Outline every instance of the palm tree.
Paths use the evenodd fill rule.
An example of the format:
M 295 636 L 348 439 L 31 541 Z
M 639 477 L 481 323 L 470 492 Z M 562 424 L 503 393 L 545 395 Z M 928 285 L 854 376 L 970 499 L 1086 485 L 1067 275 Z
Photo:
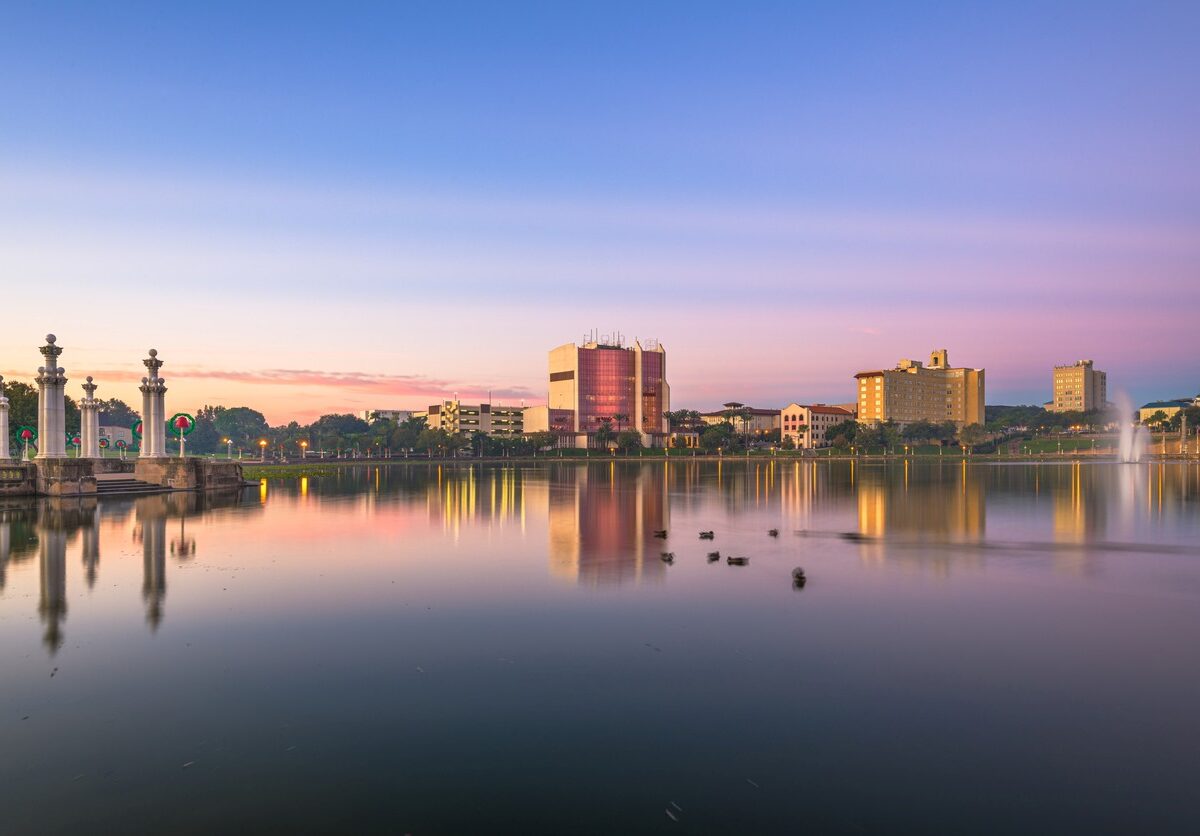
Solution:
M 622 425 L 624 421 L 628 421 L 630 417 L 629 414 L 623 413 L 617 413 L 612 416 L 612 419 L 616 421 L 618 434 L 622 429 Z
M 615 435 L 611 422 L 607 420 L 603 420 L 594 434 L 594 438 L 597 445 L 602 449 L 607 449 L 609 442 L 611 442 Z

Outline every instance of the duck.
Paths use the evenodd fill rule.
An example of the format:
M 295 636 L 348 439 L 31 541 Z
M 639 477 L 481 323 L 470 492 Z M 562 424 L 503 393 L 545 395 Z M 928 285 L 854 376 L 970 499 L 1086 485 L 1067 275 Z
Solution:
M 773 528 L 768 530 L 768 535 L 772 537 L 778 537 L 779 533 L 779 529 Z
M 675 556 L 673 552 L 663 552 L 660 556 L 661 560 L 665 563 L 669 565 L 674 564 Z
M 721 556 L 719 551 L 715 551 L 708 553 L 707 558 L 708 562 L 712 563 L 713 562 L 719 561 Z
M 792 572 L 793 580 L 802 585 L 806 580 L 806 575 L 805 570 L 801 567 L 795 567 Z
M 699 534 L 699 538 L 703 540 L 713 540 L 715 537 L 714 531 L 708 530 L 710 531 L 701 531 Z
M 727 564 L 734 566 L 744 566 L 749 564 L 749 557 L 731 557 L 733 556 L 727 558 Z
M 656 538 L 663 539 L 667 539 L 667 530 L 654 530 L 652 535 Z

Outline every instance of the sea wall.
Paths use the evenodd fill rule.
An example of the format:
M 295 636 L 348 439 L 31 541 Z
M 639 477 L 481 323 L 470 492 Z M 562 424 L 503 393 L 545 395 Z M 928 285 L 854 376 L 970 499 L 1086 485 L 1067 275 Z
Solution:
M 0 465 L 0 496 L 18 496 L 35 494 L 37 490 L 37 472 L 34 464 L 5 462 Z
M 48 496 L 90 496 L 96 494 L 96 483 L 92 461 L 88 459 L 71 459 L 45 459 L 34 462 L 36 469 L 36 493 Z
M 137 459 L 134 465 L 133 473 L 136 479 L 176 490 L 199 490 L 206 491 L 241 487 L 243 479 L 241 466 L 238 462 L 218 461 L 196 458 Z

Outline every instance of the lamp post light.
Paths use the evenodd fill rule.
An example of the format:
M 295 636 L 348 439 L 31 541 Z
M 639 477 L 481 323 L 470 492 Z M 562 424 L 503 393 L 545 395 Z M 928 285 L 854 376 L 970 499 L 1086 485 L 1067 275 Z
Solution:
M 306 460 L 306 453 L 308 446 L 308 440 L 300 440 L 299 444 L 302 454 L 302 460 Z
M 227 459 L 232 460 L 232 439 L 228 438 L 224 438 L 222 443 L 225 443 L 227 447 Z
M 268 442 L 264 439 L 260 439 L 259 443 L 260 449 L 260 462 L 265 462 L 265 450 Z

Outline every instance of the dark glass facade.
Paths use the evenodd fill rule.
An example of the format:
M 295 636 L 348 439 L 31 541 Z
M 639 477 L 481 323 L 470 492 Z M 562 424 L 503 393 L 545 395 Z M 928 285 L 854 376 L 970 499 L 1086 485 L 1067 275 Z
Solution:
M 663 382 L 665 378 L 665 354 L 654 352 L 643 352 L 641 356 L 642 364 L 642 383 L 639 395 L 642 401 L 642 431 L 648 433 L 661 432 L 664 413 L 667 409 L 663 389 Z
M 579 431 L 593 433 L 607 420 L 617 427 L 616 415 L 629 416 L 621 422 L 623 427 L 631 426 L 635 410 L 635 353 L 630 349 L 598 347 L 579 349 L 578 401 L 579 405 Z

